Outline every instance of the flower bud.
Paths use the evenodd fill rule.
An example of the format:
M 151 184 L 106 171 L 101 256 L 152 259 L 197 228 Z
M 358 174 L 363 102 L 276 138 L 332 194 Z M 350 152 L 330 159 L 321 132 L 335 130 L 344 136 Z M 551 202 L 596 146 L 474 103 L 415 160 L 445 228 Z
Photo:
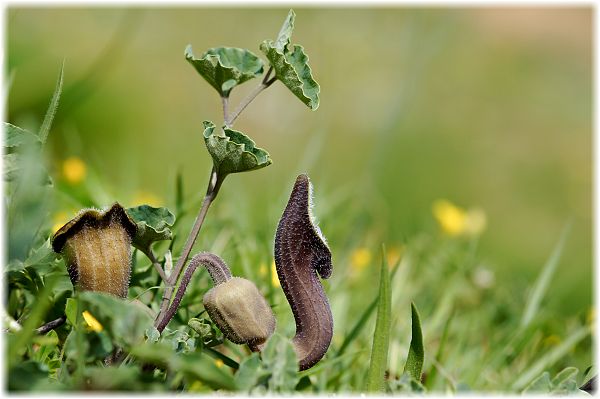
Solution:
M 273 312 L 262 295 L 257 288 L 251 281 L 237 277 L 233 277 L 215 286 L 206 293 L 203 299 L 204 306 L 213 322 L 219 327 L 227 339 L 237 344 L 248 344 L 253 346 L 259 345 L 266 341 L 274 331 L 276 322 Z
M 99 291 L 113 294 L 123 298 L 127 296 L 131 271 L 131 241 L 136 231 L 136 225 L 130 218 L 122 206 L 116 203 L 107 211 L 87 210 L 82 212 L 56 232 L 52 239 L 52 244 L 54 251 L 63 255 L 72 283 L 82 290 Z

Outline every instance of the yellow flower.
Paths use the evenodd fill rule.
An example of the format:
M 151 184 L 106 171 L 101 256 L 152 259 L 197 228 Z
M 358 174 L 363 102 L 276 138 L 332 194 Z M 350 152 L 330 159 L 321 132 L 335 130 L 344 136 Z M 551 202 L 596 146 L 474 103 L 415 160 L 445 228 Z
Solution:
M 64 177 L 69 183 L 73 184 L 77 184 L 81 182 L 85 178 L 86 174 L 86 165 L 80 158 L 76 157 L 70 157 L 63 161 L 62 168 L 62 173 Z
M 372 256 L 371 251 L 367 248 L 362 247 L 356 249 L 352 252 L 350 261 L 352 270 L 355 273 L 359 273 L 371 262 Z
M 544 345 L 547 346 L 554 346 L 558 345 L 561 341 L 561 339 L 558 335 L 554 334 L 553 334 L 551 335 L 550 335 L 543 340 Z
M 52 234 L 56 233 L 59 229 L 69 221 L 69 216 L 66 211 L 61 211 L 54 214 L 53 219 Z
M 152 193 L 145 191 L 138 191 L 134 197 L 133 204 L 146 204 L 155 207 L 159 207 L 163 205 L 162 199 Z
M 103 327 L 100 323 L 96 318 L 92 316 L 90 312 L 86 310 L 82 314 L 84 319 L 88 326 L 90 330 L 92 330 L 96 332 L 101 332 L 103 329 Z
M 268 271 L 267 266 L 265 263 L 261 263 L 259 269 L 259 276 L 264 277 L 266 276 Z
M 487 222 L 486 213 L 482 210 L 477 208 L 467 211 L 455 205 L 447 200 L 442 199 L 434 202 L 432 210 L 434 216 L 444 233 L 451 236 L 468 235 L 480 235 L 485 229 Z
M 594 323 L 596 318 L 596 314 L 595 309 L 594 307 L 591 307 L 588 311 L 586 315 L 586 323 L 590 325 Z
M 391 270 L 396 264 L 401 256 L 403 251 L 403 247 L 401 246 L 394 246 L 387 250 L 387 260 L 388 266 Z
M 279 287 L 280 285 L 276 269 L 276 265 L 274 259 L 271 265 L 271 281 L 273 286 L 275 287 Z
M 220 368 L 224 365 L 224 362 L 220 359 L 216 359 L 215 362 L 214 362 L 217 367 Z

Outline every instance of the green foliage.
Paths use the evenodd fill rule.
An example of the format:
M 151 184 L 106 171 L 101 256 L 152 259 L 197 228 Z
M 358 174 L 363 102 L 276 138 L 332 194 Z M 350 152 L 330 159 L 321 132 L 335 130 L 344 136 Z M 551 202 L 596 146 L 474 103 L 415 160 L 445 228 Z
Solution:
M 263 70 L 263 61 L 250 51 L 245 49 L 226 47 L 221 47 L 209 49 L 199 58 L 195 58 L 192 52 L 191 44 L 185 49 L 185 55 L 186 59 L 207 82 L 217 90 L 222 97 L 228 97 L 231 91 L 234 87 L 262 74 Z
M 382 248 L 382 259 L 380 271 L 380 278 L 378 302 L 377 316 L 372 346 L 371 357 L 365 388 L 368 392 L 381 392 L 384 388 L 384 377 L 387 366 L 391 323 L 391 297 L 390 278 L 385 249 L 386 248 Z
M 146 205 L 126 209 L 129 216 L 136 222 L 137 228 L 136 234 L 132 242 L 133 246 L 137 248 L 145 254 L 150 255 L 152 244 L 157 241 L 172 239 L 172 233 L 170 228 L 175 222 L 175 216 L 170 210 L 164 207 L 157 208 Z
M 215 131 L 216 126 L 211 121 L 204 121 L 204 138 L 206 146 L 213 160 L 213 164 L 216 172 L 221 179 L 231 173 L 235 173 L 259 169 L 270 165 L 272 162 L 268 153 L 264 150 L 255 146 L 254 141 L 244 134 L 240 132 L 226 128 L 223 129 L 224 136 L 218 135 Z
M 43 121 L 38 134 L 40 140 L 42 144 L 45 144 L 51 127 L 56 113 L 58 109 L 59 102 L 62 91 L 63 84 L 64 70 L 64 60 L 59 73 L 59 75 L 54 92 L 51 99 L 50 103 Z
M 309 59 L 305 53 L 303 47 L 299 45 L 290 46 L 291 35 L 294 27 L 295 13 L 291 9 L 276 40 L 265 40 L 260 46 L 261 51 L 265 54 L 277 77 L 288 89 L 306 105 L 313 110 L 317 109 L 319 105 L 319 99 L 320 85 L 313 79 L 311 69 L 308 63 Z
M 239 390 L 249 393 L 257 394 L 266 390 L 275 393 L 292 393 L 299 382 L 297 357 L 292 344 L 288 339 L 275 332 L 267 342 L 265 347 L 262 351 L 262 361 L 257 353 L 252 354 L 242 362 L 236 375 L 236 382 Z
M 579 371 L 576 367 L 568 367 L 557 373 L 551 380 L 549 371 L 544 372 L 527 386 L 522 392 L 524 394 L 545 394 L 556 395 L 583 394 L 583 391 L 579 390 L 576 378 Z
M 521 328 L 524 328 L 528 326 L 538 312 L 543 297 L 549 287 L 551 279 L 554 274 L 560 260 L 565 243 L 571 228 L 571 223 L 568 223 L 564 228 L 558 241 L 552 253 L 543 268 L 531 291 L 525 307 L 521 321 Z
M 415 304 L 411 302 L 412 336 L 408 354 L 404 369 L 404 372 L 409 374 L 414 380 L 419 381 L 421 380 L 421 375 L 424 359 L 424 351 L 423 338 L 419 314 Z

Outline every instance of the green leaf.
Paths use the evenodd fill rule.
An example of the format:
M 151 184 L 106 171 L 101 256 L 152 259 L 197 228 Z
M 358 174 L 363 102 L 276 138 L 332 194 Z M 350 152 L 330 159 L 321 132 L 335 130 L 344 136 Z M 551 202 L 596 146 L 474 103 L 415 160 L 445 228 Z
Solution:
M 30 360 L 27 360 L 10 369 L 8 375 L 8 391 L 31 391 L 33 387 L 40 382 L 48 381 L 48 367 L 41 363 Z
M 553 387 L 558 387 L 562 385 L 575 378 L 579 371 L 578 368 L 574 367 L 566 367 L 566 368 L 557 373 L 551 382 L 552 382 Z
M 371 358 L 367 376 L 366 385 L 365 389 L 369 392 L 382 392 L 384 389 L 384 376 L 387 365 L 390 333 L 391 325 L 391 296 L 390 279 L 388 267 L 386 259 L 385 247 L 382 247 L 382 259 L 380 275 L 379 296 L 376 322 L 371 354 Z
M 538 312 L 543 297 L 548 288 L 560 260 L 565 243 L 571 228 L 571 223 L 569 222 L 563 229 L 560 237 L 550 257 L 544 266 L 532 289 L 531 293 L 527 301 L 521 322 L 520 328 L 523 329 L 529 325 Z
M 170 228 L 175 222 L 175 217 L 169 209 L 164 207 L 155 208 L 145 204 L 140 206 L 126 209 L 127 214 L 137 223 L 137 231 L 132 243 L 133 246 L 149 256 L 150 250 L 152 245 L 155 241 L 168 240 L 172 240 L 172 233 Z
M 238 131 L 232 130 L 227 128 L 223 129 L 225 136 L 214 134 L 216 126 L 211 121 L 204 121 L 204 138 L 206 146 L 213 160 L 213 164 L 218 176 L 222 179 L 228 174 L 241 172 L 259 169 L 270 165 L 272 162 L 268 153 L 264 150 L 255 146 L 254 141 L 244 134 Z
M 50 264 L 54 262 L 58 258 L 58 254 L 55 253 L 52 247 L 50 237 L 40 247 L 32 251 L 28 258 L 24 261 L 24 267 L 42 265 Z
M 68 298 L 66 301 L 65 310 L 65 314 L 67 318 L 67 319 L 71 325 L 76 325 L 77 317 L 77 311 L 78 307 L 77 300 L 74 298 Z
M 225 47 L 221 47 L 209 49 L 199 58 L 195 58 L 192 52 L 191 44 L 185 50 L 185 58 L 193 66 L 200 75 L 224 97 L 228 97 L 231 91 L 234 87 L 243 83 L 262 74 L 263 70 L 263 61 L 249 50 L 237 48 Z
M 45 143 L 48 135 L 55 115 L 57 111 L 59 101 L 62 90 L 63 82 L 64 60 L 60 70 L 55 89 L 45 116 L 38 135 L 41 143 Z
M 143 341 L 145 337 L 145 331 L 151 327 L 153 321 L 149 314 L 142 309 L 137 305 L 126 300 L 121 299 L 109 294 L 98 292 L 85 291 L 79 294 L 80 299 L 79 312 L 87 310 L 96 318 L 117 344 L 124 347 L 130 347 Z
M 412 332 L 412 336 L 408 354 L 404 369 L 404 372 L 408 373 L 411 377 L 417 381 L 421 381 L 421 374 L 424 358 L 424 352 L 423 339 L 419 314 L 415 304 L 411 302 Z
M 274 333 L 268 341 L 262 353 L 263 364 L 271 374 L 268 384 L 270 392 L 286 393 L 293 392 L 299 380 L 298 373 L 298 363 L 297 356 L 291 341 L 279 334 Z
M 367 323 L 367 321 L 377 306 L 378 302 L 377 296 L 369 305 L 365 310 L 361 316 L 350 331 L 345 337 L 343 342 L 336 354 L 336 357 L 341 356 L 362 330 Z M 401 258 L 398 258 L 390 276 L 390 283 L 394 277 L 399 268 L 399 265 Z
M 4 147 L 11 148 L 18 147 L 22 145 L 39 144 L 41 143 L 39 138 L 35 134 L 28 131 L 19 127 L 6 122 L 4 122 L 5 132 L 5 136 Z
M 265 40 L 260 46 L 261 51 L 265 54 L 275 72 L 275 76 L 279 80 L 295 95 L 306 105 L 313 110 L 317 109 L 319 105 L 319 98 L 320 86 L 313 78 L 311 69 L 308 64 L 309 58 L 304 52 L 303 46 L 298 45 L 294 45 L 292 49 L 289 48 L 292 33 L 294 28 L 295 14 L 291 9 L 275 41 L 269 40 Z
M 283 52 L 287 47 L 291 40 L 291 36 L 293 32 L 295 19 L 296 14 L 291 8 L 281 28 L 277 38 L 274 44 L 275 48 Z
M 235 375 L 235 381 L 238 390 L 248 393 L 260 380 L 270 374 L 263 367 L 258 353 L 253 353 L 243 360 L 239 365 L 239 369 Z
M 538 394 L 551 392 L 552 388 L 552 384 L 550 378 L 550 374 L 547 372 L 545 372 L 531 382 L 522 392 L 523 394 L 528 393 L 536 393 Z
M 12 153 L 10 154 L 3 154 L 3 177 L 5 181 L 9 182 L 14 180 L 18 177 L 18 173 L 21 167 L 21 160 L 20 154 Z
M 313 79 L 311 69 L 308 63 L 309 59 L 301 45 L 293 45 L 293 51 L 286 51 L 285 53 L 275 48 L 275 42 L 271 41 L 264 41 L 260 47 L 265 54 L 275 72 L 275 76 L 295 95 L 306 105 L 313 110 L 317 109 L 319 105 L 319 101 L 320 85 Z

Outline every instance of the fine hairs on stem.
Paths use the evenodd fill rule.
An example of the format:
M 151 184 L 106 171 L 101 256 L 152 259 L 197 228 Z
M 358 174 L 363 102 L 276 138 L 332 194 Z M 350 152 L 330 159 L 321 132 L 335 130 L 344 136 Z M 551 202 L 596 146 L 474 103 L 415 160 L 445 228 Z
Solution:
M 169 312 L 177 283 L 181 276 L 185 265 L 195 243 L 210 207 L 217 195 L 225 176 L 219 176 L 213 166 L 208 183 L 207 191 L 194 224 L 187 239 L 181 254 L 171 274 L 167 277 L 162 269 L 156 259 L 150 259 L 156 268 L 160 269 L 159 273 L 165 284 L 165 288 L 161 304 L 160 310 L 155 320 L 155 327 L 161 326 L 165 327 L 173 316 L 174 313 Z M 230 127 L 233 123 L 252 101 L 263 91 L 272 85 L 278 79 L 275 77 L 270 77 L 274 68 L 270 67 L 261 82 L 246 98 L 242 100 L 234 112 L 229 116 L 229 95 L 221 96 L 224 122 L 225 127 Z M 185 292 L 189 279 L 182 278 L 179 291 Z

